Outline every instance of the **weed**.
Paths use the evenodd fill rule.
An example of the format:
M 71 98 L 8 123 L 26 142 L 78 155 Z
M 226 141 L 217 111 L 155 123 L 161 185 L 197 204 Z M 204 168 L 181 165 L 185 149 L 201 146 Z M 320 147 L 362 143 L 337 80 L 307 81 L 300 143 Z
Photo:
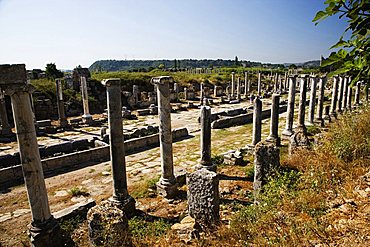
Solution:
M 72 187 L 68 192 L 72 197 L 83 196 L 89 196 L 89 194 L 85 188 L 83 188 L 75 186 L 76 187 Z
M 133 185 L 133 189 L 131 193 L 131 196 L 137 199 L 140 198 L 144 198 L 156 196 L 156 184 L 159 180 L 160 177 L 158 176 L 148 179 L 146 179 L 138 183 Z
M 144 239 L 148 237 L 159 237 L 165 234 L 170 230 L 171 226 L 170 224 L 161 219 L 150 222 L 145 220 L 138 217 L 133 217 L 133 218 L 129 220 L 129 224 L 130 232 L 134 238 L 140 239 Z

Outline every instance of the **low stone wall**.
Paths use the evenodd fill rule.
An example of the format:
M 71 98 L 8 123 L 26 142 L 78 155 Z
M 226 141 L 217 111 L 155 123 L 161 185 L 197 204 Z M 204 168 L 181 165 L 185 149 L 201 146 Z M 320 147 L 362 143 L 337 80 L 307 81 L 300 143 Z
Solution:
M 46 175 L 54 174 L 66 169 L 71 170 L 78 169 L 82 164 L 91 163 L 95 164 L 99 162 L 107 161 L 110 159 L 109 146 L 108 144 L 107 146 L 97 147 L 73 153 L 63 155 L 56 157 L 45 159 L 42 160 L 42 164 L 44 173 Z M 159 146 L 159 134 L 155 134 L 147 136 L 133 139 L 125 141 L 125 149 L 127 153 L 134 153 L 140 150 L 147 149 L 150 147 L 154 147 Z M 0 184 L 11 185 L 18 184 L 23 182 L 22 166 L 20 165 L 5 168 L 0 170 Z M 188 136 L 188 130 L 184 128 L 173 130 L 173 139 L 174 141 Z
M 253 113 L 248 113 L 246 114 L 242 114 L 237 116 L 227 117 L 221 118 L 214 121 L 213 121 L 211 125 L 213 129 L 220 129 L 229 127 L 234 126 L 248 124 L 253 122 Z M 266 119 L 270 117 L 271 113 L 271 109 L 267 109 L 267 110 L 262 111 L 262 119 Z M 287 111 L 287 105 L 284 105 L 279 107 L 279 113 L 282 113 Z

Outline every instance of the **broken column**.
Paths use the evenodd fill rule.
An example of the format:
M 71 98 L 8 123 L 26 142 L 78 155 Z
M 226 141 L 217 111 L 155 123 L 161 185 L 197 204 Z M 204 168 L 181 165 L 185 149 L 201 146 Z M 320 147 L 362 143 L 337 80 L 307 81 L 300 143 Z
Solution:
M 89 112 L 88 96 L 87 85 L 86 77 L 82 76 L 81 77 L 81 89 L 83 108 L 84 113 L 82 117 L 83 122 L 88 124 L 92 123 L 93 120 L 92 117 Z
M 259 142 L 261 141 L 262 121 L 262 102 L 257 96 L 254 101 L 253 121 L 252 142 L 252 146 L 254 146 Z
M 187 89 L 188 88 L 184 87 L 184 100 L 188 100 L 188 94 Z
M 14 134 L 12 132 L 12 131 L 11 127 L 9 123 L 6 107 L 5 97 L 4 93 L 0 88 L 0 120 L 1 126 L 0 131 L 0 135 L 6 136 Z
M 337 108 L 337 112 L 340 113 L 342 112 L 342 104 L 344 88 L 344 80 L 342 76 L 340 76 L 339 79 L 339 86 L 338 95 Z
M 338 76 L 334 76 L 333 79 L 333 85 L 332 94 L 330 110 L 330 115 L 335 118 L 337 117 L 336 107 L 337 103 L 338 95 L 338 91 L 339 81 Z
M 273 143 L 277 146 L 281 145 L 280 144 L 280 138 L 278 135 L 279 114 L 279 109 L 280 95 L 278 94 L 273 94 L 272 97 L 271 113 L 270 126 L 270 133 L 266 140 L 267 141 Z
M 278 91 L 278 73 L 276 73 L 274 77 L 274 92 L 277 93 Z
M 138 85 L 133 85 L 133 90 L 132 90 L 134 102 L 134 106 L 135 104 L 136 106 L 139 101 L 139 96 L 140 92 L 139 87 Z
M 107 95 L 107 101 L 108 119 L 109 131 L 110 153 L 110 160 L 112 169 L 113 185 L 113 196 L 111 200 L 128 215 L 132 215 L 135 210 L 135 200 L 128 194 L 127 187 L 126 169 L 123 130 L 122 116 L 121 109 L 122 111 L 121 90 L 121 79 L 107 79 L 102 81 L 102 84 L 106 87 Z
M 60 237 L 58 223 L 51 214 L 48 199 L 47 193 L 36 135 L 36 133 L 31 106 L 30 97 L 30 93 L 34 90 L 33 86 L 27 84 L 26 71 L 24 63 L 17 65 L 0 65 L 0 90 L 4 90 L 6 94 L 11 97 L 12 106 L 17 138 L 25 185 L 27 190 L 28 199 L 31 211 L 32 222 L 29 226 L 29 234 L 32 246 L 42 247 L 55 246 L 63 246 Z
M 316 119 L 320 124 L 322 126 L 324 125 L 323 114 L 324 95 L 326 81 L 326 77 L 321 77 L 319 80 L 319 88 L 318 101 L 317 112 Z
M 188 211 L 190 216 L 194 218 L 196 223 L 199 224 L 200 228 L 204 231 L 211 230 L 215 228 L 220 221 L 219 208 L 219 178 L 217 173 L 208 170 L 203 168 L 192 173 L 187 175 L 187 180 L 186 178 L 187 185 Z
M 174 174 L 173 163 L 172 142 L 171 119 L 170 111 L 171 113 L 169 83 L 173 82 L 172 77 L 166 76 L 162 76 L 160 77 L 155 77 L 151 79 L 151 82 L 157 86 L 157 92 L 159 116 L 160 123 L 159 124 L 160 148 L 162 173 L 161 177 L 157 185 L 157 190 L 159 194 L 166 198 L 174 198 L 177 193 L 177 187 L 176 180 Z
M 359 106 L 360 104 L 360 96 L 361 86 L 361 82 L 357 82 L 356 85 L 355 98 L 354 102 L 355 100 L 355 106 Z
M 282 133 L 282 135 L 286 136 L 290 136 L 293 134 L 293 130 L 294 112 L 295 101 L 296 85 L 296 76 L 293 76 L 289 77 L 289 79 L 290 83 L 289 84 L 289 91 L 288 100 L 287 113 L 286 124 L 285 128 Z
M 302 129 L 304 133 L 306 133 L 305 118 L 306 97 L 307 89 L 307 82 L 308 76 L 303 76 L 300 81 L 300 99 L 299 104 L 298 121 L 296 129 Z
M 254 181 L 253 185 L 254 189 L 254 193 L 256 198 L 256 202 L 258 202 L 258 194 L 260 193 L 262 186 L 268 182 L 269 177 L 273 176 L 280 168 L 280 153 L 279 149 L 273 144 L 267 144 L 260 142 L 255 146 L 254 169 Z
M 204 86 L 202 82 L 200 85 L 200 105 L 203 105 L 204 103 Z
M 178 83 L 174 83 L 174 86 L 175 98 L 177 102 L 179 99 L 179 87 Z
M 237 91 L 236 89 L 237 97 L 236 97 L 239 101 L 241 97 L 241 88 L 240 81 L 240 77 L 238 77 L 237 80 Z
M 366 103 L 368 100 L 369 96 L 368 91 L 369 93 L 368 85 L 365 85 L 364 90 L 364 96 Z
M 235 72 L 232 72 L 231 83 L 231 98 L 234 99 L 235 95 Z
M 211 159 L 211 107 L 207 106 L 202 106 L 201 109 L 201 115 L 200 119 L 201 127 L 201 135 L 200 139 L 201 153 L 201 167 L 207 169 L 211 171 L 216 171 L 216 166 L 213 165 Z
M 314 125 L 315 106 L 316 102 L 316 90 L 317 82 L 317 78 L 316 76 L 310 78 L 311 82 L 311 86 L 310 97 L 309 105 L 308 120 L 308 124 L 310 125 Z
M 325 120 L 329 122 L 329 123 L 331 122 L 330 111 L 330 105 L 326 105 L 324 109 L 324 113 L 323 120 Z
M 62 83 L 61 79 L 56 79 L 56 88 L 57 104 L 58 108 L 59 124 L 61 128 L 64 128 L 68 126 L 68 123 L 67 118 L 65 114 L 64 101 L 63 96 L 63 92 Z

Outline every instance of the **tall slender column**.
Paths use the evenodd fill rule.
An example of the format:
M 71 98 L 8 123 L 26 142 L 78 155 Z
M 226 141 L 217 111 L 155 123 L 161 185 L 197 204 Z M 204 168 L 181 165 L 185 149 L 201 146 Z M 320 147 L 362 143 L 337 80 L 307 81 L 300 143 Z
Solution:
M 262 101 L 258 98 L 260 97 L 256 97 L 254 101 L 253 123 L 252 146 L 254 146 L 259 142 L 261 141 L 262 121 Z
M 323 114 L 324 95 L 326 81 L 326 77 L 321 77 L 319 80 L 319 90 L 318 101 L 317 112 L 316 119 L 320 124 L 322 126 L 324 125 Z
M 334 76 L 333 79 L 333 88 L 331 101 L 331 105 L 330 114 L 331 116 L 336 118 L 337 116 L 336 107 L 338 96 L 338 92 L 339 80 L 338 76 Z
M 274 79 L 274 92 L 277 93 L 278 89 L 278 73 L 276 73 Z
M 347 106 L 348 94 L 348 87 L 349 81 L 347 80 L 349 80 L 348 76 L 345 76 L 343 80 L 343 95 L 342 106 L 342 110 L 347 110 Z
M 83 107 L 84 113 L 82 117 L 83 122 L 89 124 L 92 122 L 92 117 L 89 112 L 88 96 L 87 87 L 87 82 L 85 77 L 83 76 L 81 76 L 81 90 L 83 103 Z
M 238 99 L 242 98 L 240 96 L 241 92 L 240 77 L 238 77 L 237 80 L 237 91 L 236 89 L 237 93 L 237 99 Z
M 360 96 L 361 86 L 361 82 L 357 82 L 356 84 L 355 99 L 355 106 L 359 106 L 360 104 Z
M 339 87 L 337 107 L 337 112 L 340 113 L 342 112 L 342 103 L 343 97 L 344 85 L 344 81 L 342 76 L 340 76 L 339 79 Z
M 200 85 L 200 105 L 203 105 L 204 103 L 204 85 L 202 82 Z
M 258 97 L 262 96 L 261 95 L 261 72 L 259 72 L 258 75 L 258 83 L 257 87 L 258 85 L 257 92 Z
M 235 94 L 235 72 L 232 72 L 231 79 L 231 96 L 234 100 Z
M 279 114 L 279 109 L 280 95 L 278 94 L 273 94 L 272 97 L 271 113 L 270 128 L 270 133 L 267 139 L 265 140 L 273 143 L 277 146 L 281 145 L 280 144 L 280 139 L 278 135 Z
M 309 78 L 311 79 L 311 84 L 310 99 L 309 106 L 308 119 L 308 123 L 309 125 L 313 125 L 314 123 L 315 103 L 316 105 L 316 92 L 317 80 L 317 76 Z
M 301 78 L 300 83 L 300 97 L 299 106 L 298 121 L 296 129 L 299 130 L 303 130 L 304 134 L 306 132 L 305 119 L 305 112 L 306 100 L 307 88 L 307 84 L 308 76 L 305 76 Z
M 171 118 L 170 111 L 171 113 L 169 83 L 172 83 L 173 81 L 172 77 L 166 76 L 152 78 L 151 82 L 157 85 L 158 104 L 159 114 L 159 121 L 160 119 L 159 128 L 160 144 L 161 162 L 162 172 L 161 177 L 157 185 L 157 190 L 163 197 L 168 198 L 172 198 L 176 196 L 177 192 L 177 186 L 174 174 L 173 162 L 172 143 Z
M 216 166 L 213 165 L 211 159 L 211 107 L 207 106 L 202 106 L 201 109 L 201 118 L 200 116 L 201 130 L 200 142 L 201 150 L 201 167 L 211 171 L 216 171 Z
M 61 128 L 64 128 L 68 126 L 68 122 L 65 113 L 64 103 L 63 94 L 62 83 L 61 79 L 56 79 L 56 87 L 57 101 L 59 120 L 59 124 Z
M 351 86 L 349 85 L 348 84 L 348 88 L 347 103 L 347 109 L 351 111 L 352 109 L 352 97 L 353 91 Z
M 288 105 L 287 112 L 286 125 L 284 130 L 282 133 L 282 135 L 290 137 L 293 133 L 293 129 L 294 111 L 295 102 L 296 86 L 296 76 L 290 76 L 289 79 L 289 86 Z
M 9 122 L 7 114 L 5 98 L 5 96 L 2 90 L 0 88 L 0 120 L 1 124 L 0 135 L 5 135 L 3 136 L 11 135 L 13 134 Z
M 122 210 L 128 215 L 132 215 L 135 210 L 135 200 L 128 194 L 127 187 L 126 167 L 125 158 L 124 140 L 123 133 L 122 112 L 121 89 L 121 79 L 107 79 L 102 81 L 102 84 L 106 87 L 107 97 L 108 120 L 109 130 L 110 154 L 110 160 L 112 169 L 113 185 L 113 196 L 111 200 L 119 205 Z
M 32 86 L 27 84 L 25 65 L 20 64 L 18 65 L 0 65 L 0 88 L 5 89 L 5 93 L 11 97 L 13 113 L 19 150 L 23 173 L 26 188 L 31 212 L 32 221 L 29 227 L 29 234 L 32 246 L 42 247 L 51 246 L 62 246 L 60 239 L 58 222 L 51 215 L 43 172 L 36 135 L 36 133 L 31 106 L 30 98 L 30 94 L 34 89 Z
M 244 92 L 244 97 L 247 98 L 250 91 L 250 84 L 248 76 L 248 71 L 246 71 L 245 73 L 245 77 Z

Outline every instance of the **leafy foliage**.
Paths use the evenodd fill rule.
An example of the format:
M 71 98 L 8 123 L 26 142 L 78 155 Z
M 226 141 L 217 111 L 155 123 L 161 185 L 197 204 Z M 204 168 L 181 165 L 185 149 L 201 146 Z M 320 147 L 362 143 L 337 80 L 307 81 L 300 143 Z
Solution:
M 50 63 L 46 65 L 46 69 L 45 70 L 46 76 L 50 79 L 62 78 L 64 76 L 63 72 L 62 72 L 56 68 L 56 67 L 55 63 Z
M 322 64 L 323 67 L 332 66 L 336 69 L 328 75 L 341 74 L 347 73 L 353 77 L 352 83 L 361 80 L 368 80 L 370 76 L 369 61 L 370 63 L 370 47 L 369 43 L 370 39 L 370 2 L 367 0 L 326 0 L 325 3 L 328 6 L 323 10 L 318 12 L 313 20 L 316 24 L 330 16 L 339 15 L 339 18 L 346 18 L 348 25 L 344 33 L 340 38 L 338 42 L 331 47 L 331 49 L 338 49 L 338 51 L 332 53 Z M 351 34 L 347 40 L 344 36 L 346 34 Z

